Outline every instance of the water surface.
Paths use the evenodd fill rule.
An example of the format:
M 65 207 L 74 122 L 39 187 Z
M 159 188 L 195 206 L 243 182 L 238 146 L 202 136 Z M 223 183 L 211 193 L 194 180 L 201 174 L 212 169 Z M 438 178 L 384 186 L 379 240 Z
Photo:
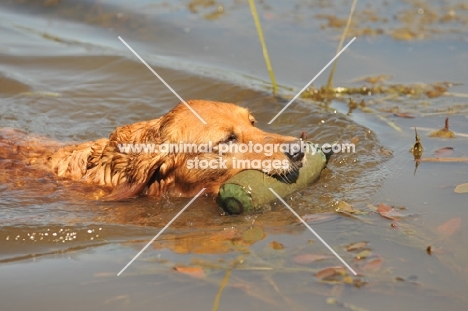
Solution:
M 212 198 L 201 197 L 118 278 L 115 274 L 187 203 L 189 199 L 141 199 L 109 203 L 89 199 L 101 197 L 102 189 L 60 180 L 10 159 L 1 159 L 0 235 L 0 299 L 7 309 L 169 309 L 211 309 L 225 273 L 238 260 L 221 297 L 219 310 L 247 309 L 274 310 L 295 309 L 353 309 L 460 309 L 466 302 L 467 220 L 465 194 L 453 194 L 454 186 L 467 181 L 467 163 L 422 163 L 414 175 L 414 163 L 408 151 L 414 141 L 413 126 L 439 129 L 446 115 L 437 111 L 462 111 L 450 116 L 451 127 L 455 132 L 468 133 L 465 97 L 408 98 L 400 102 L 385 101 L 375 114 L 357 110 L 349 115 L 346 101 L 333 101 L 331 105 L 298 99 L 271 126 L 266 123 L 334 56 L 339 31 L 328 26 L 320 14 L 335 14 L 343 19 L 350 7 L 349 1 L 268 3 L 258 5 L 282 97 L 273 97 L 247 2 L 231 1 L 205 6 L 195 1 L 114 3 L 85 1 L 32 3 L 5 1 L 0 6 L 0 25 L 3 43 L 0 49 L 0 127 L 14 127 L 59 141 L 86 141 L 108 136 L 116 126 L 159 117 L 177 104 L 178 100 L 116 37 L 121 36 L 185 99 L 203 99 L 232 102 L 251 109 L 263 130 L 297 136 L 304 130 L 317 143 L 357 140 L 357 153 L 335 155 L 319 182 L 285 199 L 359 273 L 358 277 L 325 282 L 313 276 L 319 269 L 341 264 L 280 202 L 272 203 L 261 213 L 239 216 L 223 216 Z M 467 69 L 466 38 L 461 22 L 435 22 L 418 30 L 426 36 L 408 41 L 397 41 L 392 34 L 401 21 L 378 22 L 384 33 L 374 36 L 360 36 L 339 60 L 335 85 L 358 86 L 355 78 L 377 74 L 391 74 L 395 83 L 465 82 Z M 425 130 L 419 130 L 428 156 L 439 147 L 452 146 L 456 157 L 466 157 L 468 149 L 464 135 L 451 140 L 429 139 Z M 396 3 L 383 10 L 380 4 L 359 2 L 358 13 L 368 9 L 382 15 L 418 11 L 417 5 Z M 385 219 L 373 210 L 380 202 L 397 207 L 404 216 L 399 222 Z M 358 260 L 345 247 L 358 241 L 368 241 L 369 259 Z M 200 280 L 174 271 L 172 267 L 182 264 L 204 268 L 205 277 Z M 390 111 L 395 105 L 418 116 L 414 119 L 395 118 Z M 313 254 L 330 257 L 308 264 L 298 264 L 298 255 Z M 350 215 L 335 212 L 345 201 L 363 213 Z M 451 235 L 439 227 L 451 219 L 461 219 Z M 461 18 L 466 15 L 466 7 L 452 3 Z M 456 85 L 450 92 L 467 93 L 467 85 Z M 380 268 L 365 268 L 374 258 L 382 261 Z M 402 131 L 394 130 L 380 115 L 395 123 Z M 284 250 L 272 249 L 271 242 L 282 243 Z M 327 71 L 314 85 L 326 83 Z M 431 256 L 425 251 L 429 245 L 435 250 Z M 357 101 L 368 97 L 354 96 Z

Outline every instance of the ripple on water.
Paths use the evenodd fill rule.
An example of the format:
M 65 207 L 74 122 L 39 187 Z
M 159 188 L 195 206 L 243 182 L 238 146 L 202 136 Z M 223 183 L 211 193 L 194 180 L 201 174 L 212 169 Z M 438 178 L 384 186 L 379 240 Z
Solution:
M 9 63 L 2 74 L 16 73 L 18 87 L 2 100 L 7 104 L 0 106 L 1 125 L 19 127 L 30 132 L 43 134 L 60 141 L 83 141 L 107 136 L 117 126 L 158 117 L 172 108 L 177 102 L 173 95 L 135 60 L 115 54 L 111 51 L 101 51 L 98 56 L 90 53 L 59 57 L 0 55 L 0 63 Z M 387 173 L 380 170 L 387 157 L 383 153 L 377 138 L 370 130 L 351 121 L 344 116 L 312 102 L 296 100 L 271 126 L 267 123 L 288 101 L 275 98 L 266 93 L 238 85 L 188 73 L 180 68 L 169 69 L 154 67 L 185 99 L 205 99 L 232 102 L 248 107 L 257 118 L 259 127 L 267 131 L 299 137 L 301 132 L 306 132 L 311 141 L 321 144 L 326 143 L 356 141 L 356 153 L 334 155 L 320 181 L 288 198 L 292 207 L 309 214 L 333 210 L 337 200 L 344 200 L 352 204 L 365 201 L 379 188 Z M 4 227 L 2 243 L 7 243 L 7 252 L 15 253 L 13 241 L 22 243 L 22 251 L 34 253 L 37 247 L 44 246 L 42 252 L 47 252 L 52 245 L 72 243 L 83 246 L 91 241 L 86 227 L 72 227 L 93 224 L 104 229 L 109 240 L 126 234 L 129 225 L 163 227 L 179 209 L 187 203 L 186 199 L 170 199 L 153 200 L 141 198 L 125 202 L 106 203 L 89 199 L 90 195 L 99 198 L 104 193 L 99 187 L 64 181 L 57 181 L 32 168 L 26 168 L 17 163 L 0 160 L 1 171 L 3 212 L 0 221 Z M 282 207 L 272 204 L 271 211 L 254 216 L 222 217 L 213 199 L 201 197 L 172 225 L 174 229 L 206 230 L 244 226 L 257 220 L 290 230 L 289 224 L 296 223 L 294 216 L 282 213 Z M 56 237 L 36 226 L 47 229 L 50 224 L 60 224 L 73 228 Z M 41 72 L 32 79 L 26 79 L 32 67 Z M 246 79 L 242 85 L 252 84 Z M 72 237 L 71 232 L 81 232 Z

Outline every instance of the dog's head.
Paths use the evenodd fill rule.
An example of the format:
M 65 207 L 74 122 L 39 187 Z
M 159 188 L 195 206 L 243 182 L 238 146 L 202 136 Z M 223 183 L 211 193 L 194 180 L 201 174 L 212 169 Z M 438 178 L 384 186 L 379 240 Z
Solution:
M 191 196 L 199 192 L 201 188 L 207 188 L 206 193 L 217 193 L 220 186 L 230 178 L 245 169 L 257 169 L 287 182 L 292 182 L 296 179 L 304 157 L 301 141 L 297 138 L 264 132 L 255 126 L 256 120 L 247 109 L 232 104 L 199 100 L 192 100 L 178 105 L 164 116 L 147 128 L 139 126 L 140 138 L 134 139 L 148 143 L 154 142 L 159 151 L 152 154 L 135 154 L 131 164 L 133 168 L 123 184 L 116 188 L 113 193 L 118 198 L 124 198 L 117 193 L 126 188 L 124 197 L 136 195 L 135 190 L 142 191 L 146 187 L 149 195 L 159 195 L 166 193 L 177 196 Z M 139 184 L 138 188 L 131 183 Z

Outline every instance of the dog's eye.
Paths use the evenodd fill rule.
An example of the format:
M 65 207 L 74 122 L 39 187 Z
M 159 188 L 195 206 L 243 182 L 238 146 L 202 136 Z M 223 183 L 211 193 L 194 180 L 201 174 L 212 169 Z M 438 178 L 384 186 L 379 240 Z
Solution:
M 225 138 L 221 141 L 219 142 L 221 143 L 225 143 L 234 142 L 238 139 L 237 138 L 236 134 L 232 133 L 230 134 Z

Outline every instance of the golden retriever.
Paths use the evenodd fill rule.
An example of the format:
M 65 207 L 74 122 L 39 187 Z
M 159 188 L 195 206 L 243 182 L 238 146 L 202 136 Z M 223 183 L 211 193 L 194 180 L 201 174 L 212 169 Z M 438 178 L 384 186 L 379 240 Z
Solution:
M 301 140 L 297 138 L 268 133 L 255 127 L 255 119 L 247 109 L 233 104 L 201 100 L 190 100 L 188 104 L 207 124 L 202 123 L 198 117 L 182 102 L 161 118 L 118 127 L 108 138 L 77 144 L 64 145 L 57 142 L 40 139 L 14 131 L 0 130 L 0 157 L 17 157 L 33 165 L 42 165 L 45 169 L 53 172 L 58 177 L 100 185 L 111 189 L 111 193 L 103 199 L 109 200 L 122 200 L 140 195 L 157 196 L 193 196 L 205 187 L 208 194 L 217 194 L 221 185 L 242 170 L 250 168 L 261 170 L 273 176 L 277 176 L 287 181 L 294 181 L 304 158 L 304 151 L 297 147 Z M 184 145 L 205 147 L 188 150 L 171 150 L 168 146 Z M 267 151 L 266 145 L 281 146 Z M 250 146 L 249 150 L 237 148 L 241 145 Z M 252 167 L 246 164 L 257 163 Z M 266 148 L 260 152 L 261 146 Z M 277 165 L 270 165 L 272 161 Z

